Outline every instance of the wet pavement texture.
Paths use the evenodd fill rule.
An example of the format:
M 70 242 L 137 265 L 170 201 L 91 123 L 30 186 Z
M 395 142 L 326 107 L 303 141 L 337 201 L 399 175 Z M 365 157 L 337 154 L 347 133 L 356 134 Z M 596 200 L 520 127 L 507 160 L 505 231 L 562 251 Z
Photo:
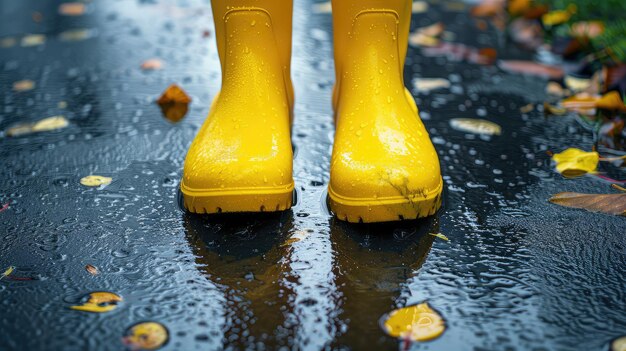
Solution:
M 0 128 L 61 114 L 71 122 L 65 129 L 0 139 L 0 204 L 11 204 L 0 215 L 0 269 L 15 265 L 15 275 L 35 280 L 0 280 L 0 350 L 119 350 L 124 329 L 143 320 L 166 324 L 171 336 L 164 350 L 285 349 L 538 350 L 606 350 L 611 339 L 626 333 L 626 261 L 625 219 L 559 207 L 546 201 L 552 194 L 563 191 L 606 193 L 609 186 L 596 178 L 564 179 L 552 169 L 547 150 L 559 151 L 572 146 L 591 149 L 596 137 L 570 117 L 545 119 L 541 112 L 520 113 L 520 106 L 544 101 L 545 80 L 508 74 L 493 66 L 480 66 L 439 57 L 422 57 L 419 49 L 410 47 L 404 76 L 408 86 L 417 77 L 449 78 L 453 86 L 427 94 L 411 89 L 439 154 L 446 185 L 444 208 L 432 219 L 391 224 L 350 225 L 332 219 L 324 205 L 333 135 L 331 91 L 334 82 L 331 14 L 312 12 L 313 1 L 295 1 L 292 74 L 297 96 L 293 141 L 296 149 L 294 169 L 298 200 L 292 211 L 267 215 L 200 216 L 184 213 L 178 208 L 177 189 L 185 153 L 220 86 L 220 73 L 208 1 L 125 0 L 88 2 L 85 16 L 68 17 L 57 14 L 57 1 L 1 1 L 0 36 L 4 47 L 0 47 Z M 433 2 L 428 13 L 414 14 L 412 29 L 442 20 L 458 42 L 478 47 L 496 47 L 500 57 L 529 59 L 533 56 L 514 47 L 501 32 L 476 30 L 464 3 Z M 441 337 L 431 342 L 409 345 L 386 336 L 378 325 L 380 317 L 394 308 L 427 301 L 445 318 L 448 328 Z M 193 98 L 188 117 L 176 125 L 164 120 L 155 100 L 170 83 L 179 83 Z M 89 292 L 103 290 L 118 293 L 125 299 L 115 311 L 93 315 L 68 309 Z M 483 137 L 450 129 L 450 118 L 485 118 L 502 125 L 502 136 Z M 103 188 L 86 188 L 78 182 L 89 173 L 110 176 L 114 182 Z M 142 72 L 140 63 L 155 56 L 166 62 L 163 71 Z M 21 39 L 32 32 L 46 35 L 42 45 L 22 46 Z M 12 92 L 13 81 L 34 80 L 36 88 L 25 92 Z M 84 268 L 88 263 L 97 266 L 101 274 L 92 277 Z M 451 241 L 447 242 L 427 234 L 443 232 Z

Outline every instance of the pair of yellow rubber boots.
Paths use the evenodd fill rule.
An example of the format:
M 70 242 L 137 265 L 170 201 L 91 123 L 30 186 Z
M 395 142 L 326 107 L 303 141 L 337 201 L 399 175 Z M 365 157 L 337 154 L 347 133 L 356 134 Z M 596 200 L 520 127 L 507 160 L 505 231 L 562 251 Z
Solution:
M 382 222 L 420 218 L 434 214 L 441 205 L 442 181 L 437 154 L 421 121 L 414 100 L 403 83 L 403 69 L 407 48 L 412 2 L 408 0 L 334 0 L 332 4 L 334 32 L 336 83 L 333 94 L 336 128 L 328 191 L 331 210 L 339 219 L 351 222 Z M 222 71 L 222 89 L 212 104 L 209 115 L 192 144 L 186 158 L 181 186 L 185 207 L 194 213 L 261 212 L 283 211 L 291 207 L 294 188 L 292 169 L 291 123 L 293 119 L 294 93 L 290 76 L 292 1 L 278 0 L 213 0 L 212 4 Z

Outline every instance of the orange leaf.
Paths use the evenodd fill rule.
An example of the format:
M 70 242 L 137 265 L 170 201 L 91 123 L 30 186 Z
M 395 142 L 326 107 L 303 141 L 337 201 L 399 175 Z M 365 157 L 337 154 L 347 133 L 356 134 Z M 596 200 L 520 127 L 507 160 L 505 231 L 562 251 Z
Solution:
M 472 8 L 471 12 L 472 16 L 479 17 L 491 17 L 495 16 L 504 12 L 505 8 L 505 0 L 484 0 L 476 6 Z
M 163 65 L 163 63 L 160 59 L 154 58 L 153 59 L 149 59 L 145 61 L 141 64 L 141 69 L 144 70 L 158 70 L 162 69 Z
M 626 106 L 622 100 L 621 95 L 616 91 L 612 91 L 602 96 L 596 103 L 596 107 L 601 109 L 610 110 L 615 110 L 623 112 L 626 112 Z
M 58 10 L 59 14 L 67 16 L 79 16 L 84 14 L 86 9 L 86 7 L 84 3 L 76 2 L 72 2 L 74 3 L 63 3 L 60 5 Z
M 178 122 L 185 116 L 188 111 L 188 106 L 191 101 L 191 99 L 182 88 L 175 84 L 171 84 L 156 102 L 161 108 L 164 117 L 172 122 Z

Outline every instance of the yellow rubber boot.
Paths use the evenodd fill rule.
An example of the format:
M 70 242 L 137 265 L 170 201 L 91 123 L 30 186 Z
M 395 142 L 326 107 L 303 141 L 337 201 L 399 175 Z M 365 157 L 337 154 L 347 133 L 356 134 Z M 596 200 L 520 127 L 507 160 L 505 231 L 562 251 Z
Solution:
M 336 82 L 333 98 L 336 120 L 336 131 L 330 171 L 329 197 L 331 209 L 339 219 L 351 222 L 381 222 L 422 218 L 433 214 L 441 207 L 441 196 L 443 185 L 438 157 L 420 118 L 414 100 L 403 83 L 403 69 L 407 48 L 412 2 L 408 0 L 362 0 L 358 1 L 332 0 L 335 48 Z
M 292 150 L 290 128 L 293 105 L 293 87 L 290 79 L 291 27 L 292 6 L 290 1 L 278 0 L 271 1 L 249 0 L 213 0 L 212 4 L 222 73 L 222 89 L 212 104 L 208 117 L 191 145 L 185 160 L 181 189 L 186 209 L 196 213 L 244 212 L 268 212 L 285 210 L 291 207 L 294 184 L 292 176 Z

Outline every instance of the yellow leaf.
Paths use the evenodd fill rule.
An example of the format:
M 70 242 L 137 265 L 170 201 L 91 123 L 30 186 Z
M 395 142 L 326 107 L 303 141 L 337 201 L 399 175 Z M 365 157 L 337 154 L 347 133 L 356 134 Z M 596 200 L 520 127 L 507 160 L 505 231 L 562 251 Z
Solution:
M 386 332 L 391 336 L 403 339 L 409 339 L 413 341 L 426 341 L 434 339 L 440 336 L 444 332 L 446 327 L 443 318 L 426 303 L 410 306 L 393 311 L 384 319 L 383 326 Z
M 430 92 L 431 90 L 435 90 L 445 88 L 449 88 L 451 84 L 449 80 L 442 78 L 417 78 L 413 80 L 413 84 L 416 89 L 421 92 Z
M 616 91 L 611 91 L 601 97 L 596 103 L 596 107 L 601 109 L 610 110 L 618 110 L 626 113 L 626 106 L 622 100 L 621 95 Z
M 431 235 L 446 241 L 449 241 L 449 238 L 446 236 L 440 233 L 429 233 L 429 235 Z
M 450 125 L 452 128 L 460 131 L 486 135 L 501 135 L 501 128 L 498 124 L 485 120 L 479 119 L 459 118 L 455 118 L 450 121 Z
M 31 34 L 24 36 L 21 41 L 21 46 L 25 47 L 36 46 L 44 44 L 46 40 L 46 36 L 39 34 Z
M 136 324 L 128 329 L 123 339 L 124 344 L 133 350 L 156 350 L 163 346 L 169 340 L 169 334 L 167 328 L 161 324 L 156 322 L 144 322 L 142 323 Z
M 95 175 L 91 175 L 89 176 L 83 177 L 80 181 L 81 184 L 85 186 L 93 187 L 110 184 L 112 182 L 112 178 L 103 176 Z
M 58 11 L 59 14 L 67 16 L 79 16 L 84 14 L 86 10 L 86 5 L 83 3 L 76 2 L 73 2 L 69 3 L 63 3 L 59 6 Z
M 544 25 L 549 26 L 553 26 L 561 24 L 567 22 L 576 11 L 576 6 L 571 6 L 564 10 L 557 10 L 551 11 L 547 13 L 542 16 L 542 21 Z
M 626 336 L 621 336 L 611 341 L 611 344 L 610 351 L 626 351 Z
M 568 75 L 564 77 L 565 85 L 571 90 L 575 92 L 579 92 L 588 89 L 591 83 L 591 79 L 580 78 L 569 75 Z
M 560 153 L 554 154 L 552 158 L 556 163 L 556 170 L 564 176 L 567 177 L 576 177 L 595 172 L 599 162 L 599 154 L 596 152 L 588 152 L 575 148 L 570 148 Z
M 548 200 L 552 203 L 567 207 L 583 209 L 593 212 L 599 212 L 616 215 L 626 216 L 626 193 L 610 194 L 588 194 L 569 192 L 556 193 L 553 197 Z
M 53 116 L 51 117 L 45 118 L 34 123 L 19 124 L 9 128 L 5 132 L 7 135 L 12 137 L 19 136 L 36 132 L 50 131 L 67 127 L 69 123 L 65 117 L 61 116 Z
M 95 30 L 83 28 L 81 29 L 75 29 L 64 31 L 59 34 L 59 39 L 62 41 L 80 41 L 88 39 L 96 35 L 97 33 Z
M 65 117 L 61 116 L 52 116 L 54 117 L 49 117 L 38 121 L 34 123 L 32 127 L 32 131 L 35 132 L 49 131 L 63 128 L 68 127 L 69 123 Z
M 80 305 L 70 306 L 71 309 L 76 310 L 88 312 L 99 313 L 108 312 L 114 310 L 122 299 L 119 295 L 109 292 L 93 292 L 89 294 L 88 300 L 84 304 Z
M 15 267 L 13 266 L 9 266 L 1 276 L 0 274 L 0 280 L 10 275 L 15 269 Z

